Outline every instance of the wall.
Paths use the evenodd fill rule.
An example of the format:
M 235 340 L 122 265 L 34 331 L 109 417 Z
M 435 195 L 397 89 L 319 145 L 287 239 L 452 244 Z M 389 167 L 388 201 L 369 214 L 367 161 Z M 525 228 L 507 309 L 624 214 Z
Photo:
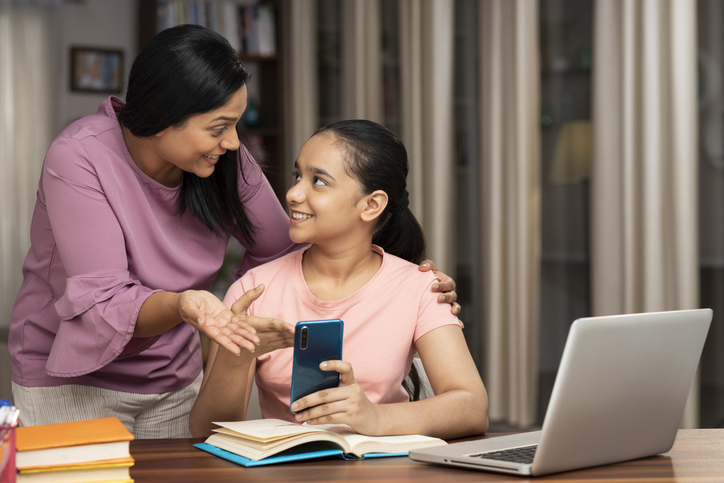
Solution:
M 99 105 L 109 94 L 105 94 L 70 92 L 70 49 L 74 46 L 120 49 L 124 52 L 124 87 L 133 60 L 137 52 L 137 0 L 78 0 L 73 2 L 65 2 L 60 9 L 59 70 L 59 79 L 58 131 L 82 116 L 95 113 Z M 122 98 L 125 93 L 115 94 Z

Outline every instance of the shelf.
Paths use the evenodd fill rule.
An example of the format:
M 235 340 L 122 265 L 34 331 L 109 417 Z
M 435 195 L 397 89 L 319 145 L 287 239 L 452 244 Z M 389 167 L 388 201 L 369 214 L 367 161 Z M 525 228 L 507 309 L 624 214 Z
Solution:
M 266 56 L 247 54 L 239 54 L 238 57 L 242 62 L 246 61 L 265 62 L 278 62 L 278 55 L 270 56 Z
M 580 264 L 589 262 L 588 256 L 582 253 L 556 252 L 541 252 L 540 259 L 541 263 L 573 264 Z
M 255 135 L 263 137 L 280 137 L 281 135 L 280 130 L 276 127 L 252 127 L 244 126 L 244 130 L 251 135 Z
M 555 77 L 578 76 L 591 75 L 592 71 L 592 68 L 574 67 L 563 69 L 545 69 L 541 71 L 541 75 L 543 79 Z
M 700 269 L 713 269 L 715 270 L 724 269 L 724 257 L 700 257 L 699 261 L 699 265 Z

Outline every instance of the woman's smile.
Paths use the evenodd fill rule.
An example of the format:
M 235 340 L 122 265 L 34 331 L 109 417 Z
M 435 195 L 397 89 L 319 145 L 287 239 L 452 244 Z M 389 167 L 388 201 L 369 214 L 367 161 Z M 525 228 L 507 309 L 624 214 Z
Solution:
M 208 163 L 212 165 L 214 165 L 218 162 L 220 155 L 204 155 L 203 157 L 206 161 Z

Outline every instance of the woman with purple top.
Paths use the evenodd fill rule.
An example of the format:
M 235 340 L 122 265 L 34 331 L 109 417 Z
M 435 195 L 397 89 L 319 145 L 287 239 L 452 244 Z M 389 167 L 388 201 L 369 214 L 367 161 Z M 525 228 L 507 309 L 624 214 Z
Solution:
M 246 107 L 248 75 L 227 40 L 209 29 L 185 25 L 160 32 L 136 58 L 130 74 L 126 102 L 111 96 L 100 105 L 97 113 L 72 123 L 53 141 L 44 161 L 31 228 L 31 247 L 23 265 L 24 280 L 12 311 L 9 339 L 13 395 L 24 425 L 31 425 L 116 416 L 139 438 L 189 437 L 189 414 L 199 390 L 203 365 L 198 330 L 230 352 L 252 351 L 259 340 L 253 328 L 243 323 L 208 291 L 221 266 L 230 236 L 247 248 L 235 279 L 251 268 L 300 248 L 288 239 L 288 218 L 261 171 L 239 139 L 239 122 Z M 440 301 L 453 304 L 453 313 L 459 312 L 452 280 L 440 273 Z

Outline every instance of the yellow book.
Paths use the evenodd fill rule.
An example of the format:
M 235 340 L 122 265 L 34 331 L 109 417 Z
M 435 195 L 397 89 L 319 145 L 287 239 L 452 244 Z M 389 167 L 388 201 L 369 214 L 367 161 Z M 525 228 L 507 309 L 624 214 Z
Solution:
M 130 476 L 130 468 L 134 463 L 134 459 L 131 457 L 100 462 L 50 467 L 38 467 L 21 470 L 17 473 L 16 483 L 87 483 L 96 482 L 111 483 L 133 482 Z
M 64 466 L 130 457 L 129 443 L 134 437 L 123 425 L 117 417 L 110 417 L 83 421 L 22 427 L 16 429 L 16 465 L 19 470 L 44 466 Z
M 50 465 L 45 464 L 43 465 L 23 467 L 18 471 L 29 472 L 34 472 L 61 469 L 78 469 L 102 466 L 126 466 L 130 461 L 131 465 L 136 461 L 131 457 L 123 457 L 125 458 L 120 458 L 104 460 L 99 460 L 94 462 L 74 463 L 65 463 Z

